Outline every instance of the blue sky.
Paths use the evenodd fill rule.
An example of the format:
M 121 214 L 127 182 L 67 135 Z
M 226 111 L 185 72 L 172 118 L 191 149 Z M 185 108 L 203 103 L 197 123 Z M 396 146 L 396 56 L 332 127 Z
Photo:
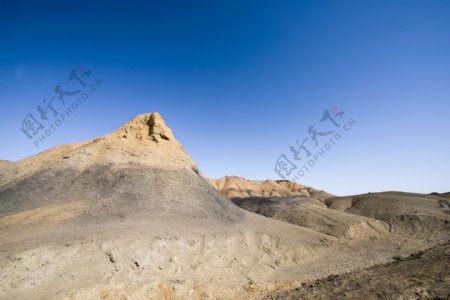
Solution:
M 146 112 L 159 111 L 206 176 L 238 175 L 252 179 L 279 178 L 273 170 L 278 156 L 283 153 L 294 162 L 290 148 L 298 140 L 308 137 L 307 129 L 311 124 L 320 129 L 322 113 L 333 104 L 345 112 L 344 117 L 355 119 L 356 125 L 300 179 L 301 183 L 341 195 L 390 190 L 430 193 L 449 191 L 450 109 L 450 1 L 137 1 L 35 1 L 31 2 L 2 0 L 0 4 L 0 50 L 1 130 L 0 159 L 17 160 L 59 144 L 80 141 L 110 132 L 134 116 Z M 55 85 L 66 85 L 70 71 L 80 65 L 92 71 L 90 78 L 100 78 L 103 83 L 38 149 L 20 130 L 24 119 L 29 112 L 39 118 L 36 107 L 54 96 Z

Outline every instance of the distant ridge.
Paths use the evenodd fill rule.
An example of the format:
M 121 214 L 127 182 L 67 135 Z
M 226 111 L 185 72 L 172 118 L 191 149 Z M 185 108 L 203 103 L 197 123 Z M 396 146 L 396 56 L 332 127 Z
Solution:
M 259 197 L 284 197 L 307 196 L 321 200 L 335 196 L 328 193 L 294 182 L 286 180 L 250 180 L 237 176 L 225 176 L 217 179 L 208 178 L 208 182 L 225 195 L 226 197 L 231 199 L 236 198 Z

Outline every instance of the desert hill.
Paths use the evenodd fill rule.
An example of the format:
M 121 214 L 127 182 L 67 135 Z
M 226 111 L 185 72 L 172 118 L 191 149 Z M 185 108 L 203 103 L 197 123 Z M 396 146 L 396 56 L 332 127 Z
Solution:
M 349 236 L 347 224 L 368 220 L 368 226 L 381 227 L 373 233 L 379 235 L 387 221 L 348 203 L 321 192 L 316 195 L 314 189 L 295 186 L 285 182 L 277 183 L 276 188 L 257 188 L 272 195 L 284 195 L 278 186 L 309 198 L 310 222 L 291 224 L 256 214 L 240 208 L 209 184 L 158 113 L 147 113 L 134 118 L 107 135 L 82 142 L 58 146 L 19 161 L 0 164 L 0 299 L 9 299 L 256 299 L 292 280 L 304 281 L 342 273 L 389 261 L 394 254 L 405 255 L 430 246 L 420 241 L 410 244 L 394 239 L 382 242 L 365 237 L 357 226 Z M 437 224 L 442 216 L 431 203 L 426 213 L 435 215 Z M 317 223 L 322 218 L 328 220 L 321 224 Z
M 392 233 L 397 233 L 404 236 L 410 236 L 421 239 L 432 240 L 444 240 L 450 238 L 450 201 L 444 198 L 431 195 L 397 192 L 383 192 L 381 193 L 372 193 L 353 196 L 329 198 L 325 200 L 325 204 L 330 208 L 336 210 L 366 217 L 382 221 L 390 224 Z
M 242 210 L 211 186 L 201 175 L 196 165 L 173 135 L 159 114 L 150 112 L 133 118 L 121 127 L 105 136 L 78 143 L 58 146 L 25 159 L 0 165 L 0 288 L 0 299 L 115 299 L 126 297 L 134 299 L 155 299 L 252 298 L 277 287 L 278 283 L 293 278 L 312 279 L 368 266 L 389 260 L 391 254 L 398 251 L 395 245 L 374 246 L 364 242 L 343 240 L 306 228 L 270 219 Z
M 57 205 L 72 200 L 82 205 L 89 204 L 88 212 L 97 218 L 114 218 L 116 213 L 124 214 L 140 212 L 139 208 L 149 208 L 159 216 L 173 212 L 189 215 L 202 214 L 204 219 L 213 216 L 222 219 L 236 220 L 243 216 L 238 210 L 207 185 L 199 174 L 196 165 L 183 149 L 180 143 L 174 139 L 171 130 L 167 127 L 159 114 L 154 113 L 140 116 L 131 120 L 126 124 L 112 133 L 102 137 L 75 144 L 59 146 L 18 162 L 7 164 L 2 170 L 2 180 L 0 184 L 0 199 L 1 203 L 0 216 L 48 204 Z
M 427 195 L 395 192 L 383 192 L 353 196 L 328 198 L 323 202 L 310 197 L 254 197 L 231 199 L 235 204 L 249 211 L 289 223 L 309 228 L 319 232 L 340 238 L 368 240 L 381 239 L 408 240 L 420 241 L 430 246 L 450 238 L 450 201 L 445 198 Z
M 272 218 L 289 223 L 309 228 L 318 232 L 340 238 L 359 240 L 372 240 L 376 238 L 384 238 L 388 236 L 390 228 L 389 224 L 385 222 L 370 218 L 356 215 L 327 208 L 325 204 L 318 200 L 313 198 L 307 197 L 250 197 L 246 198 L 232 199 L 235 204 L 244 209 Z

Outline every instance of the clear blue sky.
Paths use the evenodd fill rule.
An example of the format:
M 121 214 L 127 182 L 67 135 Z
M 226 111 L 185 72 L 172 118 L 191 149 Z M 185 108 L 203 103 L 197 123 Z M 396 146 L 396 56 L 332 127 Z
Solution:
M 323 110 L 334 104 L 357 122 L 353 129 L 327 153 L 302 179 L 302 183 L 338 194 L 349 194 L 389 190 L 398 190 L 428 193 L 450 191 L 450 1 L 316 1 L 121 1 L 1 1 L 0 6 L 0 50 L 1 130 L 0 159 L 17 160 L 59 144 L 79 141 L 108 133 L 137 114 L 159 111 L 206 176 L 238 175 L 253 179 L 279 178 L 273 170 L 276 159 L 281 153 L 292 154 L 288 148 L 307 135 L 309 125 L 319 125 Z M 103 84 L 85 103 L 38 148 L 19 130 L 28 112 L 38 115 L 36 107 L 55 95 L 55 85 L 66 85 L 70 70 L 80 64 L 92 71 L 91 78 L 101 78 Z

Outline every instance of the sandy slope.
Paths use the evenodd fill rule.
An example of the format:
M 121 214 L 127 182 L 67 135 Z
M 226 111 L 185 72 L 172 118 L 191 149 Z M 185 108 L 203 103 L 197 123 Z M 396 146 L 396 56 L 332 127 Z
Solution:
M 375 266 L 369 269 L 336 276 L 332 276 L 319 280 L 304 283 L 297 287 L 288 289 L 282 288 L 266 295 L 265 299 L 388 299 L 450 299 L 450 244 L 446 243 L 423 252 L 416 253 L 408 257 L 403 258 L 399 256 L 393 257 L 396 261 L 383 265 Z

